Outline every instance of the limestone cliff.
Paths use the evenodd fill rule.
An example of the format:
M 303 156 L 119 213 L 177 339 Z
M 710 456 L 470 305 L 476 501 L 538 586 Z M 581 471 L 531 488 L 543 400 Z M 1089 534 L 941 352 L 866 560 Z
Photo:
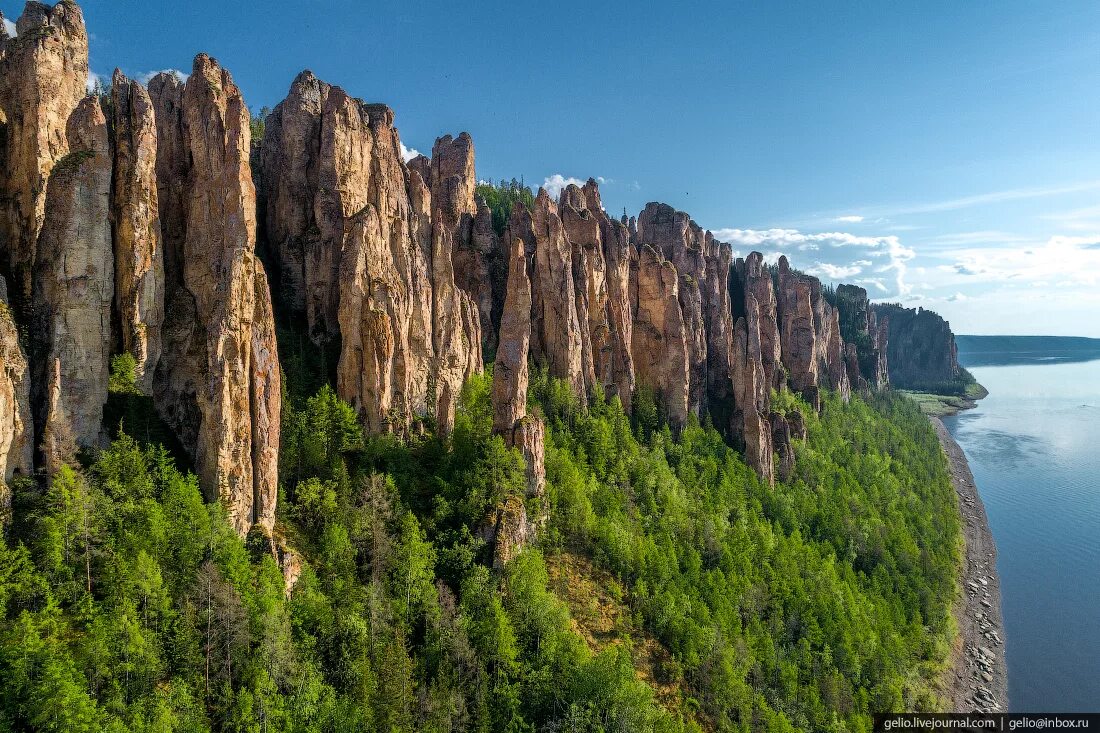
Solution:
M 274 522 L 281 404 L 280 376 L 270 295 L 264 271 L 254 253 L 256 238 L 256 198 L 249 165 L 249 113 L 231 75 L 205 54 L 198 55 L 186 85 L 170 75 L 161 74 L 149 84 L 155 109 L 167 111 L 158 117 L 158 188 L 170 193 L 160 210 L 166 248 L 179 248 L 166 255 L 164 350 L 155 375 L 154 398 L 158 409 L 193 456 L 200 481 L 207 493 L 223 502 L 236 529 L 243 534 L 255 523 L 270 531 Z
M 79 9 L 70 1 L 52 8 L 31 1 L 19 22 L 17 38 L 0 32 L 0 268 L 11 275 L 16 308 L 0 332 L 5 368 L 0 384 L 0 452 L 7 468 L 27 464 L 19 419 L 24 369 L 34 376 L 30 403 L 50 464 L 100 439 L 108 356 L 123 349 L 137 357 L 139 382 L 193 457 L 206 492 L 225 501 L 238 531 L 274 522 L 281 386 L 274 313 L 322 348 L 338 348 L 337 392 L 354 405 L 366 429 L 406 435 L 432 423 L 442 436 L 450 432 L 462 384 L 494 355 L 494 429 L 528 461 L 528 499 L 543 495 L 543 424 L 525 410 L 528 359 L 569 384 L 579 396 L 618 397 L 629 412 L 638 389 L 652 391 L 673 428 L 708 418 L 735 444 L 767 483 L 790 475 L 803 426 L 799 414 L 773 410 L 772 393 L 788 387 L 819 408 L 823 389 L 847 399 L 851 390 L 949 382 L 961 376 L 948 325 L 932 313 L 869 304 L 865 290 L 843 285 L 835 294 L 782 259 L 773 270 L 755 251 L 741 259 L 683 212 L 652 202 L 635 218 L 607 216 L 596 181 L 564 187 L 557 201 L 541 189 L 532 206 L 515 205 L 501 235 L 490 208 L 476 197 L 475 149 L 469 133 L 441 136 L 427 155 L 405 163 L 392 109 L 362 101 L 304 71 L 267 120 L 264 138 L 250 156 L 249 113 L 230 75 L 205 54 L 197 57 L 189 80 L 161 73 L 145 88 L 115 71 L 107 121 L 96 98 L 84 99 L 88 43 Z M 537 529 L 543 516 L 521 521 L 512 505 L 500 508 L 497 525 Z M 259 243 L 272 265 L 275 300 L 255 250 Z M 29 327 L 28 359 L 22 360 L 17 326 Z
M 527 497 L 541 508 L 533 523 L 529 523 L 525 503 L 517 497 L 507 497 L 505 501 L 485 523 L 484 536 L 494 549 L 494 564 L 501 568 L 527 542 L 531 533 L 545 523 L 548 513 L 545 497 L 544 425 L 540 419 L 527 415 L 528 361 L 531 332 L 531 313 L 532 293 L 524 242 L 517 238 L 513 242 L 509 252 L 509 273 L 507 283 L 507 295 L 502 314 L 492 387 L 493 429 L 511 447 L 517 448 L 524 458 L 527 483 Z
M 632 297 L 634 318 L 632 348 L 637 385 L 654 390 L 666 412 L 669 422 L 676 427 L 684 426 L 689 413 L 690 348 L 684 316 L 680 308 L 679 279 L 675 266 L 650 245 L 644 245 L 637 259 L 636 269 L 632 271 Z
M 876 312 L 870 305 L 866 289 L 858 286 L 842 284 L 836 288 L 837 308 L 840 314 L 841 333 L 845 343 L 845 353 L 850 382 L 854 386 L 876 390 L 884 387 L 889 383 L 887 353 L 888 331 L 887 319 L 880 320 Z
M 111 335 L 111 313 L 114 296 L 114 260 L 109 212 L 112 164 L 109 151 L 107 123 L 97 98 L 87 96 L 68 119 L 66 148 L 72 151 L 53 166 L 49 179 L 44 217 L 35 258 L 31 355 L 35 373 L 33 396 L 36 430 L 48 470 L 73 457 L 76 446 L 93 447 L 101 443 L 103 407 L 106 402 Z
M 790 386 L 816 408 L 820 406 L 820 391 L 822 387 L 834 390 L 845 400 L 851 394 L 840 331 L 838 311 L 824 300 L 820 281 L 792 270 L 787 259 L 784 255 L 778 263 L 778 315 L 782 360 L 788 372 Z
M 317 343 L 338 342 L 337 393 L 354 405 L 368 430 L 407 433 L 418 418 L 430 417 L 445 434 L 453 422 L 454 406 L 466 378 L 481 369 L 482 323 L 489 323 L 492 299 L 487 274 L 476 256 L 471 263 L 461 258 L 472 249 L 494 247 L 473 237 L 475 212 L 472 142 L 467 134 L 439 139 L 431 159 L 405 166 L 392 110 L 383 105 L 367 104 L 305 71 L 294 80 L 288 96 L 268 118 L 260 155 L 266 242 L 277 264 L 280 301 L 290 319 L 303 317 L 311 339 Z
M 0 265 L 8 277 L 9 296 L 21 314 L 30 300 L 39 233 L 46 216 L 47 179 L 53 166 L 70 152 L 68 128 L 70 116 L 85 96 L 88 77 L 88 43 L 82 12 L 74 2 L 62 2 L 52 7 L 38 2 L 28 2 L 16 24 L 17 36 L 0 38 Z
M 0 278 L 0 483 L 9 480 L 15 475 L 29 476 L 33 469 L 33 429 L 30 405 L 30 377 L 27 359 L 19 340 L 19 335 L 9 307 L 6 285 Z M 5 509 L 0 501 L 0 515 Z
M 157 135 L 152 102 L 143 85 L 128 79 L 116 68 L 112 80 L 112 95 L 114 155 L 111 194 L 111 215 L 114 233 L 115 297 L 121 332 L 121 349 L 136 357 L 138 385 L 147 393 L 151 393 L 154 370 L 160 356 L 164 293 L 164 268 L 158 195 L 156 183 Z
M 920 308 L 913 309 L 894 304 L 875 304 L 870 310 L 878 320 L 886 323 L 887 361 L 890 383 L 896 387 L 934 390 L 947 388 L 963 379 L 964 373 L 959 364 L 954 336 L 947 321 L 934 312 Z

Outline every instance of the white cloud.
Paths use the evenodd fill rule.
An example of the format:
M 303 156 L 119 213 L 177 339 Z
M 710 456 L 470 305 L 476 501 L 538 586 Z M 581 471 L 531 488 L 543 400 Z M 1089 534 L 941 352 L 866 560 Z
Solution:
M 864 221 L 864 217 L 860 215 L 845 215 L 843 216 L 839 216 L 835 218 L 835 221 L 841 223 L 859 223 Z
M 913 290 L 905 279 L 907 263 L 916 256 L 915 252 L 901 243 L 897 236 L 866 236 L 843 232 L 806 233 L 796 229 L 775 229 L 761 230 L 728 228 L 713 231 L 715 237 L 743 249 L 756 249 L 763 252 L 767 261 L 773 261 L 785 253 L 792 257 L 792 265 L 824 279 L 845 280 L 860 275 L 874 275 L 886 277 L 863 278 L 886 296 L 905 297 Z M 887 288 L 884 284 L 889 279 L 893 288 Z M 806 253 L 800 257 L 794 253 Z
M 846 266 L 842 265 L 836 265 L 829 263 L 818 263 L 807 270 L 809 274 L 834 280 L 838 280 L 850 278 L 861 273 L 863 268 L 855 264 Z
M 165 68 L 167 69 L 153 70 L 144 72 L 137 74 L 137 79 L 142 85 L 147 85 L 152 78 L 162 73 L 173 74 L 182 82 L 188 80 L 189 74 L 173 68 Z
M 4 28 L 6 32 L 9 37 L 17 37 L 17 28 L 15 23 L 4 16 L 2 19 Z
M 556 173 L 544 179 L 542 186 L 552 198 L 558 198 L 562 190 L 571 184 L 579 186 L 583 186 L 585 182 L 575 177 L 566 177 Z
M 958 292 L 946 298 L 947 302 L 957 302 L 969 300 L 969 297 L 964 294 L 960 292 Z
M 1036 281 L 1059 282 L 1060 286 L 1092 288 L 1100 283 L 1100 235 L 1082 236 L 1055 235 L 1045 242 L 1035 243 L 1028 247 L 1008 245 L 989 247 L 975 247 L 954 251 L 951 261 L 936 268 L 947 275 L 949 283 L 1032 283 Z
M 106 88 L 109 84 L 109 80 L 107 78 L 95 73 L 96 72 L 89 71 L 86 83 L 86 91 L 89 93 L 93 93 L 98 83 L 102 88 Z
M 407 163 L 414 158 L 420 155 L 420 152 L 414 148 L 407 148 L 404 143 L 400 143 L 400 150 L 403 161 Z

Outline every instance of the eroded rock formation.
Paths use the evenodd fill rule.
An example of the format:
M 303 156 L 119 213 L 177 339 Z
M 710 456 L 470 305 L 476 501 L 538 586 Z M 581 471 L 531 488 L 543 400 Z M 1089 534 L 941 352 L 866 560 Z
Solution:
M 194 457 L 200 482 L 209 495 L 222 500 L 237 531 L 243 534 L 256 523 L 270 531 L 274 523 L 281 404 L 280 376 L 270 295 L 265 273 L 254 253 L 256 238 L 256 201 L 249 163 L 249 113 L 231 75 L 205 54 L 198 55 L 186 85 L 170 75 L 160 74 L 149 86 L 158 115 L 158 187 L 171 193 L 162 204 L 162 228 L 182 224 L 182 232 L 164 233 L 165 246 L 180 248 L 167 257 L 163 354 L 156 372 L 154 397 L 159 411 Z
M 836 290 L 837 302 L 849 380 L 854 387 L 877 390 L 886 386 L 889 382 L 887 353 L 888 331 L 887 319 L 879 319 L 876 312 L 870 305 L 866 289 L 858 286 L 842 284 Z
M 121 348 L 136 358 L 138 383 L 144 392 L 151 393 L 154 370 L 160 357 L 163 314 L 164 264 L 156 180 L 157 138 L 153 107 L 148 93 L 142 85 L 128 79 L 116 68 L 112 80 L 114 152 L 111 204 L 111 213 L 114 226 L 115 296 L 121 331 Z
M 792 271 L 787 259 L 784 255 L 779 261 L 778 314 L 782 360 L 788 371 L 790 386 L 816 408 L 820 407 L 820 391 L 822 387 L 834 390 L 844 399 L 849 399 L 850 391 L 837 310 L 827 303 L 822 294 L 820 280 Z
M 113 347 L 135 354 L 140 382 L 193 457 L 206 492 L 224 501 L 238 531 L 274 523 L 281 390 L 273 306 L 290 322 L 300 319 L 315 346 L 338 348 L 337 392 L 354 405 L 367 430 L 408 434 L 424 419 L 444 435 L 450 431 L 462 385 L 494 353 L 494 430 L 527 461 L 527 497 L 511 497 L 490 520 L 498 561 L 505 562 L 541 524 L 546 512 L 529 518 L 523 500 L 544 499 L 544 425 L 525 410 L 529 358 L 584 396 L 618 397 L 629 411 L 639 388 L 652 391 L 674 428 L 708 417 L 739 447 L 765 482 L 788 477 L 805 427 L 799 412 L 773 410 L 772 393 L 789 386 L 817 408 L 825 388 L 847 399 L 851 389 L 950 382 L 961 376 L 949 327 L 932 313 L 869 304 L 863 288 L 841 287 L 834 308 L 818 280 L 794 271 L 784 257 L 773 271 L 758 252 L 741 259 L 683 212 L 652 202 L 634 219 L 608 217 L 595 181 L 565 187 L 557 202 L 541 189 L 531 208 L 516 204 L 502 236 L 487 205 L 476 198 L 474 143 L 467 133 L 437 139 L 431 154 L 405 163 L 392 109 L 363 102 L 303 71 L 267 121 L 264 139 L 250 166 L 249 114 L 231 76 L 206 55 L 197 56 L 189 81 L 161 73 L 145 89 L 115 71 L 109 126 L 95 98 L 85 99 L 87 40 L 80 11 L 71 1 L 52 7 L 29 2 L 14 38 L 0 32 L 0 267 L 11 276 L 13 306 L 34 305 L 34 322 L 0 317 L 0 469 L 30 468 L 25 371 L 35 375 L 30 403 L 49 465 L 100 439 L 109 355 Z M 255 252 L 258 237 L 254 177 L 259 182 L 263 243 L 272 259 L 276 301 Z M 15 324 L 31 326 L 30 358 L 23 360 Z
M 910 309 L 894 304 L 877 304 L 872 307 L 872 312 L 879 321 L 886 323 L 887 361 L 890 383 L 896 387 L 909 388 L 939 389 L 955 383 L 961 378 L 963 373 L 958 361 L 956 343 L 948 322 L 934 312 L 920 308 Z
M 502 436 L 507 445 L 518 449 L 524 458 L 527 484 L 526 496 L 541 508 L 532 525 L 538 527 L 545 523 L 548 511 L 545 502 L 545 470 L 544 425 L 540 419 L 527 414 L 528 363 L 531 328 L 532 286 L 527 272 L 528 265 L 524 242 L 518 238 L 513 240 L 509 253 L 507 293 L 502 315 L 492 388 L 493 431 Z M 493 541 L 496 548 L 495 557 L 508 556 L 513 548 L 525 541 L 528 522 L 525 505 L 521 502 L 517 505 L 501 507 L 493 524 Z M 522 512 L 521 521 L 504 521 L 508 517 Z M 522 529 L 522 536 L 501 535 L 506 530 L 510 534 Z
M 33 300 L 32 359 L 35 367 L 34 394 L 36 432 L 42 443 L 42 456 L 48 469 L 73 456 L 77 446 L 98 446 L 101 440 L 103 408 L 106 401 L 111 337 L 111 313 L 114 296 L 114 260 L 109 213 L 112 168 L 106 121 L 97 97 L 86 97 L 67 120 L 67 149 L 72 151 L 53 166 L 49 179 L 44 218 L 35 258 Z
M 337 392 L 355 406 L 368 430 L 406 433 L 417 418 L 431 417 L 443 432 L 448 432 L 463 381 L 481 368 L 481 322 L 490 318 L 492 294 L 483 268 L 454 265 L 471 246 L 475 208 L 472 142 L 467 134 L 439 140 L 432 160 L 405 166 L 392 110 L 382 105 L 366 104 L 304 71 L 296 78 L 286 99 L 270 114 L 260 156 L 266 238 L 278 266 L 279 294 L 289 317 L 304 317 L 310 337 L 317 345 L 338 341 Z M 458 277 L 468 288 L 483 287 L 477 302 L 456 283 Z
M 690 352 L 686 326 L 679 299 L 679 277 L 675 267 L 650 245 L 643 245 L 637 259 L 636 269 L 632 271 L 632 294 L 634 318 L 632 348 L 637 384 L 654 391 L 666 411 L 669 422 L 676 427 L 685 425 L 689 411 Z
M 0 483 L 10 480 L 14 475 L 29 476 L 33 469 L 33 427 L 30 406 L 30 377 L 27 360 L 19 339 L 19 335 L 8 304 L 6 284 L 0 278 Z M 3 514 L 5 501 L 0 501 L 0 514 Z
M 74 2 L 61 2 L 52 7 L 36 2 L 28 2 L 16 25 L 16 37 L 0 37 L 0 241 L 2 265 L 8 276 L 9 295 L 20 313 L 30 300 L 38 239 L 46 214 L 47 179 L 54 164 L 70 153 L 68 129 L 70 116 L 85 96 L 88 77 L 88 46 L 84 20 L 80 9 Z

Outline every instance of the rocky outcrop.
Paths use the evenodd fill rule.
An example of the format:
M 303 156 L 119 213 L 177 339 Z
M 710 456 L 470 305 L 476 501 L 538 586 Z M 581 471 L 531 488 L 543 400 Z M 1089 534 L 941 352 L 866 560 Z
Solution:
M 545 190 L 540 189 L 530 216 L 531 235 L 534 241 L 533 312 L 532 354 L 536 361 L 547 365 L 550 375 L 567 381 L 578 395 L 587 395 L 590 385 L 591 365 L 584 360 L 587 328 L 582 331 L 580 318 L 577 312 L 576 283 L 574 278 L 572 244 L 568 241 L 557 207 Z
M 337 392 L 355 406 L 368 430 L 406 433 L 418 417 L 432 417 L 444 433 L 449 429 L 462 382 L 481 367 L 481 314 L 468 295 L 455 285 L 455 242 L 469 242 L 473 207 L 472 145 L 468 135 L 440 140 L 437 159 L 405 167 L 392 111 L 383 105 L 366 104 L 304 72 L 296 77 L 288 96 L 269 117 L 261 154 L 266 230 L 269 246 L 279 264 L 280 294 L 289 314 L 305 317 L 310 336 L 317 344 L 340 338 L 341 349 L 337 369 Z
M 685 322 L 680 307 L 678 274 L 675 266 L 650 245 L 644 245 L 638 255 L 636 268 L 632 272 L 632 296 L 634 316 L 632 350 L 638 386 L 653 390 L 666 412 L 669 422 L 676 427 L 685 425 L 689 412 L 689 344 Z
M 17 36 L 0 38 L 0 248 L 0 264 L 8 276 L 9 296 L 20 313 L 30 301 L 38 239 L 46 214 L 47 179 L 53 166 L 70 152 L 68 129 L 70 116 L 85 96 L 88 77 L 88 42 L 81 9 L 74 2 L 61 2 L 52 7 L 36 2 L 28 2 L 16 24 Z
M 630 264 L 632 252 L 629 235 L 624 225 L 609 218 L 603 208 L 597 183 L 591 179 L 582 188 L 571 184 L 563 190 L 558 208 L 565 234 L 571 245 L 575 304 L 580 325 L 582 372 L 587 383 L 607 397 L 617 396 L 629 410 L 634 384 L 634 370 L 631 346 L 633 322 L 630 303 Z
M 509 254 L 508 292 L 502 316 L 499 343 L 493 374 L 492 399 L 494 432 L 502 436 L 508 446 L 519 449 L 525 460 L 527 483 L 527 497 L 545 503 L 544 428 L 541 420 L 527 414 L 528 362 L 531 327 L 530 313 L 532 298 L 531 286 L 527 272 L 528 265 L 523 240 L 515 239 Z M 541 511 L 535 525 L 541 525 L 545 518 L 545 511 Z
M 926 389 L 945 389 L 957 386 L 964 377 L 964 372 L 959 364 L 955 339 L 948 322 L 936 313 L 921 308 L 911 309 L 895 304 L 875 304 L 870 308 L 879 323 L 885 323 L 887 363 L 890 383 L 897 388 Z
M 144 392 L 151 393 L 154 370 L 160 357 L 163 310 L 164 267 L 156 173 L 157 139 L 153 105 L 143 85 L 128 79 L 116 68 L 112 81 L 114 159 L 111 195 L 111 213 L 114 233 L 115 297 L 121 332 L 121 348 L 136 358 L 138 383 Z
M 527 483 L 526 497 L 540 507 L 533 523 L 529 522 L 525 504 L 519 497 L 508 497 L 486 522 L 483 534 L 494 550 L 494 566 L 501 567 L 525 545 L 532 533 L 545 522 L 548 515 L 545 499 L 544 425 L 540 419 L 526 414 L 532 293 L 524 242 L 517 237 L 510 248 L 507 294 L 502 314 L 492 388 L 493 428 L 495 433 L 502 436 L 506 445 L 518 449 L 524 458 Z
M 17 475 L 29 476 L 33 469 L 33 427 L 30 406 L 30 377 L 27 360 L 19 340 L 19 335 L 8 304 L 6 284 L 0 278 L 0 484 Z M 5 502 L 0 500 L 0 515 L 4 514 Z
M 435 355 L 434 384 L 437 391 L 436 426 L 443 434 L 449 433 L 454 421 L 454 409 L 464 381 L 482 368 L 481 306 L 467 291 L 459 287 L 460 276 L 455 271 L 455 252 L 468 245 L 475 207 L 474 194 L 476 179 L 474 175 L 472 139 L 464 132 L 457 139 L 445 136 L 436 141 L 430 166 L 431 214 L 431 266 L 433 291 L 433 344 Z
M 820 280 L 791 271 L 788 259 L 784 256 L 779 259 L 778 313 L 782 360 L 788 372 L 790 386 L 818 410 L 820 406 L 820 391 L 822 387 L 834 390 L 845 400 L 850 396 L 850 390 L 839 323 L 839 314 L 823 297 Z
M 845 344 L 845 355 L 850 384 L 863 389 L 879 390 L 889 383 L 887 360 L 888 325 L 885 318 L 881 321 L 870 305 L 866 289 L 858 286 L 842 284 L 836 288 L 837 308 L 839 312 L 841 334 Z
M 734 438 L 743 451 L 746 463 L 754 469 L 767 484 L 774 483 L 773 453 L 774 447 L 773 431 L 769 421 L 770 392 L 762 359 L 761 336 L 762 329 L 761 310 L 754 296 L 749 292 L 745 297 L 743 315 L 737 319 L 733 332 L 731 362 L 733 401 L 731 427 Z
M 523 241 L 515 238 L 509 253 L 509 273 L 507 295 L 501 320 L 499 341 L 494 368 L 492 389 L 493 431 L 502 434 L 510 432 L 518 421 L 526 415 L 526 404 L 528 384 L 528 359 L 531 329 L 531 307 L 532 297 L 530 280 L 527 274 L 527 263 Z
M 162 355 L 154 380 L 154 399 L 158 410 L 194 458 L 200 482 L 210 497 L 222 501 L 236 530 L 243 535 L 255 524 L 269 531 L 274 524 L 281 403 L 280 377 L 269 289 L 264 271 L 256 256 L 256 198 L 249 165 L 249 113 L 231 75 L 205 54 L 198 55 L 186 85 L 164 73 L 151 81 L 150 90 L 158 116 L 158 189 L 170 192 L 160 207 L 165 246 L 180 248 L 166 255 L 166 311 Z M 182 225 L 182 231 L 167 232 L 174 225 Z
M 450 233 L 452 244 L 451 254 L 455 283 L 471 300 L 476 307 L 483 347 L 491 349 L 495 343 L 493 336 L 495 332 L 492 315 L 494 279 L 491 270 L 494 258 L 498 255 L 501 245 L 492 226 L 491 212 L 486 206 L 478 204 L 475 198 L 476 180 L 474 161 L 475 152 L 472 137 L 464 132 L 453 138 L 449 135 L 436 139 L 430 163 L 430 185 L 435 206 L 434 216 L 439 217 Z M 497 281 L 495 286 L 500 287 L 504 283 Z
M 779 322 L 776 296 L 771 273 L 760 252 L 753 252 L 743 259 L 738 259 L 736 266 L 736 293 L 733 297 L 733 308 L 736 315 L 743 314 L 746 297 L 752 295 L 760 311 L 760 325 L 761 361 L 765 376 L 765 383 L 768 389 L 778 389 L 786 382 L 786 374 L 782 361 L 781 340 L 779 332 Z
M 481 527 L 478 536 L 492 549 L 493 569 L 502 569 L 534 539 L 535 531 L 528 519 L 522 498 L 513 495 L 508 497 L 494 509 L 491 515 Z
M 649 203 L 638 217 L 635 240 L 640 249 L 649 245 L 672 265 L 678 278 L 676 290 L 683 327 L 682 336 L 687 355 L 688 365 L 687 399 L 689 412 L 701 417 L 707 409 L 708 360 L 707 353 L 708 331 L 701 287 L 706 280 L 705 232 L 685 213 L 678 211 L 665 204 Z
M 73 457 L 76 447 L 100 445 L 103 410 L 106 401 L 111 337 L 111 313 L 114 296 L 114 261 L 109 214 L 112 169 L 106 120 L 96 97 L 86 97 L 68 119 L 66 148 L 72 151 L 53 166 L 48 183 L 44 222 L 37 246 L 33 295 L 32 361 L 35 369 L 34 394 L 36 433 L 40 437 L 44 462 L 48 470 Z
M 357 129 L 358 137 L 348 130 L 326 130 L 331 142 L 340 137 L 346 144 L 338 160 L 322 161 L 322 120 L 332 88 L 304 70 L 293 81 L 287 98 L 280 102 L 266 119 L 260 155 L 262 188 L 267 244 L 277 265 L 273 279 L 278 284 L 277 293 L 284 308 L 294 317 L 305 317 L 310 338 L 320 344 L 336 333 L 337 326 L 328 306 L 336 292 L 329 293 L 332 283 L 333 252 L 338 258 L 342 245 L 343 217 L 330 218 L 320 215 L 321 165 L 328 167 L 328 178 L 338 181 L 340 177 L 339 165 L 357 156 L 357 171 L 365 176 L 368 167 L 361 158 L 363 129 Z M 322 232 L 321 223 L 336 224 L 337 231 Z M 328 117 L 329 127 L 337 121 L 330 108 Z M 340 191 L 329 191 L 329 196 L 338 196 Z M 328 268 L 319 266 L 327 260 Z

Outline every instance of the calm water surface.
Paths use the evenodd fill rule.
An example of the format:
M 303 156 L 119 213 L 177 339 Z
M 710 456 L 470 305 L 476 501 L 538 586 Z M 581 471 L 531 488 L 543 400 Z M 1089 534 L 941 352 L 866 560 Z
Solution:
M 1033 363 L 1018 365 L 971 367 L 972 373 L 991 393 L 977 408 L 943 421 L 965 451 L 985 505 L 998 550 L 1007 650 L 1010 707 L 1013 712 L 1076 712 L 1100 710 L 1100 360 L 1077 363 Z

